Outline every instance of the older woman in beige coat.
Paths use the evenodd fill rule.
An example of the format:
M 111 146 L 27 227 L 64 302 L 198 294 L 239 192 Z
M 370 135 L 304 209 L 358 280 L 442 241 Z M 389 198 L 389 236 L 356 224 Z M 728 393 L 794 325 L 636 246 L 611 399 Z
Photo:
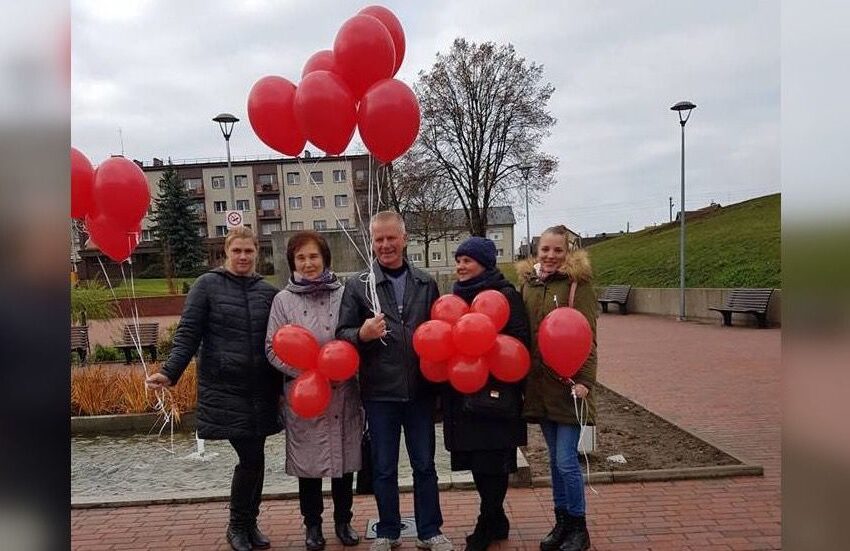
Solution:
M 353 378 L 343 382 L 332 382 L 331 401 L 325 413 L 315 418 L 305 419 L 296 415 L 289 406 L 285 405 L 286 445 L 286 473 L 298 477 L 300 506 L 306 528 L 305 546 L 310 551 L 322 550 L 326 543 L 321 529 L 323 508 L 322 478 L 330 477 L 334 507 L 335 534 L 345 546 L 358 545 L 360 536 L 351 528 L 353 493 L 353 473 L 361 468 L 361 444 L 364 422 L 357 379 Z M 321 345 L 333 339 L 343 290 L 342 284 L 330 270 L 331 257 L 327 242 L 318 232 L 306 231 L 291 236 L 287 249 L 287 258 L 292 275 L 288 284 L 274 299 L 269 319 L 266 341 L 266 351 L 269 361 L 287 376 L 287 386 L 300 372 L 281 362 L 272 351 L 272 338 L 280 326 L 287 324 L 299 325 L 311 331 Z

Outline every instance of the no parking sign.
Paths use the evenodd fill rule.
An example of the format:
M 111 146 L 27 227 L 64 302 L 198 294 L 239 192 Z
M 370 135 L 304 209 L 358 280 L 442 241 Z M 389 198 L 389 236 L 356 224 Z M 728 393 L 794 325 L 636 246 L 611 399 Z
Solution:
M 243 216 L 241 211 L 230 210 L 226 212 L 226 224 L 228 229 L 243 226 Z

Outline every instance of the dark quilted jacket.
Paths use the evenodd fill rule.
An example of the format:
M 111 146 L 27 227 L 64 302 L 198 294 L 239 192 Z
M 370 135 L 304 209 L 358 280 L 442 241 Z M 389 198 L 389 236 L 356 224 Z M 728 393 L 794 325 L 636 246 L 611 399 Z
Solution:
M 269 435 L 282 430 L 278 413 L 278 398 L 282 390 L 282 375 L 268 363 L 265 352 L 265 337 L 271 304 L 277 290 L 258 276 L 239 277 L 219 267 L 199 277 L 189 292 L 175 337 L 172 351 L 162 370 L 175 384 L 197 351 L 198 398 L 197 421 L 199 437 L 207 439 L 225 439 Z

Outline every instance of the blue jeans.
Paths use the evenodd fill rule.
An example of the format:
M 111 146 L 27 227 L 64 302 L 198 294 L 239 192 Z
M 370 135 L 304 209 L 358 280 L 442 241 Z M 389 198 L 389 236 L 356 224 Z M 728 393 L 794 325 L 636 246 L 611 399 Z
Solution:
M 404 429 L 406 446 L 413 472 L 414 490 L 414 511 L 418 537 L 424 540 L 441 533 L 440 528 L 443 522 L 439 503 L 437 475 L 434 462 L 435 448 L 435 432 L 433 419 L 434 403 L 433 396 L 408 402 L 364 401 L 371 439 L 371 450 L 373 466 L 373 486 L 379 517 L 376 529 L 377 537 L 396 539 L 400 536 L 401 527 L 399 507 L 398 468 L 401 429 Z
M 553 497 L 556 508 L 566 510 L 571 516 L 585 516 L 585 501 L 584 484 L 578 452 L 578 446 L 581 427 L 577 425 L 560 424 L 550 421 L 542 421 L 541 428 L 548 447 L 552 484 Z

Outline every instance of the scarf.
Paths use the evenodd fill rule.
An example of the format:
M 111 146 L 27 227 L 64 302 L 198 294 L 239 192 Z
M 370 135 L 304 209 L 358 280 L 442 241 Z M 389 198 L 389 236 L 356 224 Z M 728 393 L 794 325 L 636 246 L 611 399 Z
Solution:
M 341 284 L 335 274 L 329 270 L 325 269 L 316 279 L 307 279 L 297 272 L 293 272 L 286 287 L 288 291 L 298 294 L 311 294 L 320 291 L 331 291 L 339 288 Z

